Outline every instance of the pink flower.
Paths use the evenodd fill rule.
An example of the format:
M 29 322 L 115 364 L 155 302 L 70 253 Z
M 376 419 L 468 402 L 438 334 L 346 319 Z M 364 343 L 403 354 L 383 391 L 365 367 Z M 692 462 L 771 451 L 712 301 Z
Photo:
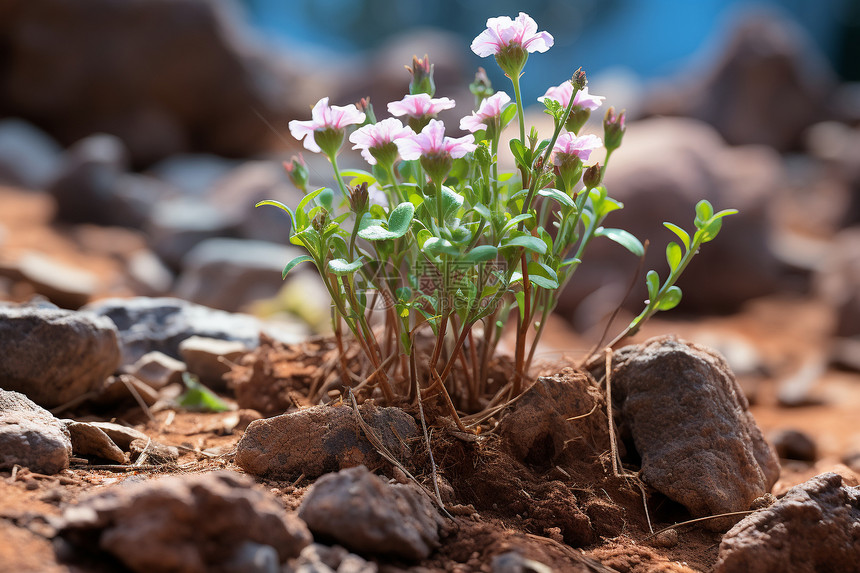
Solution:
M 438 156 L 447 155 L 454 159 L 463 157 L 468 153 L 475 150 L 477 146 L 474 143 L 474 136 L 470 134 L 460 138 L 454 138 L 446 137 L 444 133 L 444 122 L 437 120 L 430 120 L 429 124 L 419 133 L 407 138 L 398 139 L 396 143 L 403 160 L 413 160 L 418 159 L 422 156 Z
M 474 39 L 471 45 L 472 51 L 480 57 L 499 55 L 502 50 L 512 46 L 521 48 L 528 52 L 545 52 L 554 44 L 554 38 L 547 32 L 538 32 L 536 22 L 524 12 L 520 12 L 516 20 L 506 16 L 487 19 L 487 29 Z
M 573 92 L 573 84 L 569 81 L 565 81 L 561 85 L 554 87 L 550 87 L 542 97 L 538 98 L 538 102 L 542 102 L 546 99 L 554 100 L 560 103 L 562 107 L 566 109 L 570 102 L 570 98 Z M 588 88 L 584 87 L 582 90 L 578 91 L 574 99 L 574 108 L 578 107 L 582 109 L 587 109 L 592 112 L 601 106 L 605 97 L 592 95 L 588 93 Z
M 360 112 L 355 105 L 342 106 L 328 106 L 329 98 L 325 97 L 319 100 L 312 110 L 312 119 L 308 121 L 293 120 L 289 122 L 289 129 L 294 138 L 298 140 L 304 139 L 303 143 L 305 148 L 313 152 L 318 152 L 322 151 L 315 137 L 316 132 L 328 130 L 340 131 L 342 136 L 342 131 L 346 126 L 363 123 L 365 119 L 365 114 Z
M 553 164 L 557 166 L 562 165 L 566 161 L 576 157 L 583 161 L 588 160 L 592 152 L 602 146 L 602 140 L 598 137 L 592 134 L 580 136 L 567 132 L 559 136 L 553 148 Z
M 460 129 L 474 132 L 487 128 L 490 122 L 499 118 L 504 108 L 512 99 L 504 92 L 498 92 L 493 95 L 483 100 L 477 112 L 474 112 L 469 116 L 462 118 L 460 122 Z
M 371 165 L 376 165 L 378 156 L 384 155 L 386 160 L 390 157 L 392 164 L 397 152 L 395 142 L 399 139 L 414 135 L 413 131 L 407 127 L 404 127 L 400 120 L 393 118 L 389 118 L 374 124 L 369 124 L 358 129 L 350 135 L 349 141 L 355 144 L 352 149 L 361 150 L 362 157 Z
M 437 120 L 430 120 L 420 133 L 407 138 L 403 138 L 396 141 L 402 160 L 418 160 L 428 176 L 437 185 L 442 185 L 453 166 L 454 159 L 461 158 L 478 147 L 474 143 L 474 136 L 470 134 L 460 138 L 445 137 L 444 123 Z
M 406 115 L 412 118 L 421 118 L 425 116 L 434 116 L 440 111 L 455 107 L 455 101 L 448 98 L 431 98 L 430 94 L 422 93 L 411 95 L 406 95 L 401 101 L 388 103 L 388 112 L 395 116 L 401 116 Z

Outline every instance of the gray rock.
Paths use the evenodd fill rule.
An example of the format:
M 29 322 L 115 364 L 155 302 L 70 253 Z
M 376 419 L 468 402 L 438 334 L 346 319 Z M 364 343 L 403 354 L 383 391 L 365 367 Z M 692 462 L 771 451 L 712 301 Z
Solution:
M 211 307 L 233 312 L 243 310 L 253 301 L 275 297 L 283 286 L 282 271 L 287 262 L 305 253 L 301 249 L 269 242 L 221 238 L 213 238 L 202 242 L 195 246 L 182 260 L 183 271 L 178 280 L 176 292 L 179 297 Z
M 332 538 L 345 547 L 356 552 L 393 555 L 410 560 L 426 559 L 439 544 L 439 528 L 441 519 L 427 496 L 411 485 L 389 484 L 382 478 L 371 473 L 362 465 L 326 475 L 317 480 L 304 498 L 299 509 L 299 516 L 315 534 Z
M 784 571 L 802 573 L 822 571 L 847 573 L 856 571 L 860 560 L 860 488 L 843 486 L 841 475 L 826 472 L 790 489 L 782 498 L 769 507 L 758 511 L 744 518 L 724 535 L 719 550 L 715 573 L 729 573 L 739 571 L 750 573 L 766 573 Z
M 814 462 L 817 458 L 817 446 L 814 440 L 807 434 L 798 430 L 790 429 L 786 429 L 773 432 L 769 436 L 769 440 L 780 458 L 787 459 Z
M 314 543 L 304 548 L 298 558 L 290 562 L 286 573 L 377 573 L 378 569 L 376 564 L 368 561 L 340 546 L 328 546 Z
M 767 294 L 778 288 L 779 263 L 768 242 L 771 225 L 769 216 L 772 199 L 782 188 L 784 175 L 779 156 L 767 148 L 750 146 L 738 148 L 727 147 L 713 128 L 699 121 L 679 118 L 656 118 L 630 123 L 622 146 L 613 156 L 605 178 L 609 195 L 624 204 L 624 209 L 610 213 L 605 222 L 605 226 L 626 229 L 642 241 L 650 240 L 651 246 L 645 259 L 645 268 L 655 269 L 666 277 L 665 245 L 678 238 L 662 225 L 668 220 L 692 233 L 696 202 L 708 199 L 716 210 L 735 208 L 741 212 L 724 220 L 722 231 L 716 240 L 705 244 L 678 282 L 684 294 L 680 307 L 709 312 L 734 309 L 751 298 Z M 583 317 L 576 326 L 584 330 L 614 310 L 621 301 L 639 261 L 624 248 L 602 237 L 588 245 L 587 261 L 562 295 L 559 310 L 570 316 L 582 300 L 594 294 L 577 312 Z M 647 295 L 643 279 L 627 299 L 630 310 L 638 313 Z M 599 315 L 590 319 L 589 313 Z
M 46 0 L 38 4 L 16 3 L 13 10 L 6 10 L 0 30 L 0 44 L 5 45 L 4 80 L 0 95 L 5 113 L 32 119 L 66 145 L 97 131 L 111 133 L 123 140 L 135 165 L 146 165 L 177 152 L 199 150 L 230 156 L 246 156 L 269 146 L 272 136 L 269 125 L 307 112 L 305 99 L 289 97 L 295 86 L 293 62 L 277 63 L 249 39 L 253 37 L 237 16 L 234 3 L 188 0 L 180 2 L 132 2 L 117 4 L 110 0 L 70 4 L 64 0 Z
M 205 197 L 213 188 L 216 182 L 236 167 L 237 161 L 209 154 L 177 154 L 168 157 L 160 161 L 149 169 L 148 173 L 180 190 L 185 195 L 200 197 Z
M 0 182 L 35 190 L 43 190 L 53 177 L 60 164 L 61 148 L 52 138 L 28 122 L 13 118 L 0 121 Z
M 87 303 L 98 291 L 100 286 L 98 276 L 82 268 L 69 266 L 57 260 L 38 252 L 27 252 L 22 254 L 17 263 L 17 267 L 21 280 L 30 284 L 35 292 L 45 296 L 60 307 L 76 309 Z
M 42 406 L 51 408 L 65 403 L 100 387 L 120 364 L 120 352 L 116 328 L 110 320 L 90 313 L 27 307 L 0 308 L 0 354 L 4 357 L 0 364 L 0 383 L 4 389 L 20 391 Z
M 160 202 L 154 205 L 145 229 L 153 251 L 173 270 L 181 270 L 183 257 L 198 244 L 207 239 L 235 236 L 240 221 L 215 205 L 195 198 L 180 197 Z
M 251 349 L 257 346 L 262 331 L 286 342 L 297 342 L 300 338 L 271 327 L 253 316 L 226 312 L 191 303 L 177 298 L 158 298 L 137 297 L 126 299 L 105 299 L 87 305 L 85 309 L 95 314 L 109 318 L 117 325 L 122 351 L 122 364 L 132 364 L 145 354 L 152 351 L 158 351 L 180 360 L 179 345 L 185 339 L 196 336 L 241 342 Z
M 37 405 L 21 393 L 0 389 L 0 469 L 10 469 L 16 465 L 26 467 L 35 472 L 51 475 L 67 468 L 72 451 L 70 435 L 64 424 L 55 418 L 51 413 Z
M 237 445 L 235 461 L 243 470 L 254 475 L 278 478 L 288 478 L 303 474 L 308 478 L 314 478 L 328 472 L 360 465 L 375 466 L 383 462 L 376 448 L 363 433 L 355 417 L 354 409 L 346 406 L 318 406 L 251 422 Z M 358 407 L 362 417 L 397 459 L 405 459 L 409 454 L 407 443 L 421 434 L 413 418 L 398 408 L 378 408 L 367 402 Z
M 612 378 L 613 400 L 618 402 L 622 432 L 629 432 L 642 461 L 641 471 L 644 481 L 671 499 L 685 506 L 694 517 L 746 510 L 755 499 L 768 492 L 779 477 L 779 465 L 775 454 L 765 441 L 748 408 L 748 402 L 723 358 L 706 347 L 680 341 L 672 337 L 656 337 L 641 344 L 622 348 L 615 354 Z M 717 529 L 722 528 L 720 522 L 710 524 Z
M 160 478 L 106 489 L 85 498 L 64 512 L 60 535 L 85 552 L 104 551 L 111 554 L 133 571 L 185 571 L 192 573 L 214 571 L 236 571 L 221 566 L 243 556 L 249 542 L 274 548 L 280 563 L 299 555 L 301 550 L 312 541 L 306 525 L 293 514 L 287 514 L 278 500 L 269 494 L 259 490 L 248 477 L 230 471 L 217 471 L 211 473 Z
M 127 462 L 124 452 L 111 439 L 103 430 L 87 423 L 64 420 L 71 437 L 73 453 L 79 456 L 94 456 L 113 461 L 119 464 L 123 464 Z
M 223 376 L 231 371 L 230 363 L 235 362 L 249 350 L 242 342 L 223 340 L 194 336 L 182 341 L 179 345 L 179 352 L 186 365 L 189 372 L 196 375 L 202 383 L 211 388 L 219 390 L 225 390 L 227 386 Z
M 133 364 L 127 367 L 127 372 L 156 390 L 163 388 L 168 385 L 182 383 L 182 375 L 188 370 L 183 362 L 165 354 L 159 351 L 152 351 L 145 354 Z
M 149 439 L 147 435 L 133 428 L 110 422 L 88 422 L 88 424 L 99 429 L 109 436 L 112 441 L 120 448 L 124 451 L 129 451 L 130 444 L 135 440 L 140 439 L 145 440 Z

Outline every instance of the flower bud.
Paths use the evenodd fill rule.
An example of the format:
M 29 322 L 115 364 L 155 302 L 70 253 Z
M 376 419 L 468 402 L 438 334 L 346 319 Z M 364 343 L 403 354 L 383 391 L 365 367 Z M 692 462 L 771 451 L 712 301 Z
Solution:
M 319 233 L 323 233 L 328 224 L 329 220 L 328 213 L 323 211 L 316 215 L 312 221 L 312 225 L 315 230 Z
M 620 147 L 625 130 L 626 132 L 625 119 L 626 110 L 622 110 L 620 114 L 616 115 L 614 108 L 610 107 L 607 111 L 604 118 L 604 143 L 608 153 Z
M 306 163 L 301 153 L 297 156 L 292 156 L 289 162 L 284 162 L 283 165 L 292 183 L 301 191 L 306 192 L 306 189 L 309 178 L 309 172 Z
M 413 56 L 413 60 L 412 67 L 406 65 L 406 68 L 412 76 L 409 88 L 409 93 L 413 95 L 421 93 L 426 93 L 432 97 L 435 93 L 436 89 L 433 77 L 434 66 L 430 64 L 428 55 L 425 54 L 424 60 L 420 59 L 416 56 Z
M 483 67 L 479 67 L 476 73 L 474 81 L 469 86 L 470 91 L 475 97 L 475 109 L 479 109 L 481 102 L 494 94 L 491 82 Z
M 557 186 L 570 194 L 582 175 L 583 167 L 582 161 L 576 155 L 564 155 L 561 160 L 555 164 L 555 171 L 557 182 Z
M 579 91 L 583 89 L 588 83 L 587 77 L 585 73 L 580 66 L 574 73 L 571 79 L 574 89 L 574 94 Z
M 600 185 L 602 178 L 602 169 L 599 163 L 597 163 L 587 168 L 583 176 L 583 183 L 588 191 L 589 190 Z
M 363 182 L 359 185 L 354 187 L 347 187 L 349 194 L 349 198 L 351 209 L 356 214 L 360 215 L 367 211 L 369 199 L 369 195 L 367 182 Z
M 360 99 L 360 100 L 356 105 L 359 111 L 365 114 L 365 121 L 360 125 L 362 126 L 372 124 L 376 124 L 377 122 L 371 102 L 369 97 L 365 97 Z

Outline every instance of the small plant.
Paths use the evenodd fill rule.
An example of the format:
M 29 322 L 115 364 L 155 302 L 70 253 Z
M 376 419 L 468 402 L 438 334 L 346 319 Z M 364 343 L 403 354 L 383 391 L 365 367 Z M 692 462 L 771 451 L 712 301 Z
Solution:
M 307 194 L 295 209 L 274 201 L 262 201 L 288 212 L 293 226 L 290 241 L 308 252 L 288 263 L 283 274 L 305 261 L 315 265 L 333 301 L 333 328 L 343 356 L 345 324 L 371 366 L 363 385 L 376 385 L 387 401 L 441 398 L 460 428 L 466 429 L 456 411 L 477 412 L 488 389 L 488 366 L 511 313 L 517 324 L 515 352 L 509 383 L 495 394 L 491 407 L 520 394 L 549 314 L 581 263 L 591 240 L 601 237 L 615 241 L 640 258 L 644 253 L 643 244 L 627 231 L 603 226 L 604 220 L 623 205 L 609 196 L 603 181 L 610 159 L 623 140 L 626 113 L 609 108 L 603 120 L 604 138 L 579 132 L 605 98 L 588 93 L 586 74 L 578 69 L 569 81 L 548 89 L 541 100 L 555 127 L 547 139 L 533 127 L 526 132 L 520 82 L 529 53 L 548 51 L 554 39 L 523 12 L 516 20 L 492 17 L 470 48 L 481 57 L 492 56 L 511 81 L 514 95 L 494 91 L 482 68 L 469 88 L 475 97 L 474 110 L 459 122 L 465 137 L 451 138 L 436 113 L 455 106 L 454 100 L 434 97 L 433 67 L 427 58 L 413 58 L 408 96 L 386 106 L 392 117 L 378 121 L 369 102 L 339 107 L 322 98 L 313 108 L 311 121 L 291 121 L 290 131 L 309 151 L 324 154 L 331 163 L 338 189 L 320 188 L 307 192 L 308 172 L 301 157 L 286 165 L 293 182 Z M 654 313 L 676 307 L 682 296 L 675 283 L 701 245 L 717 237 L 723 217 L 737 211 L 715 212 L 706 200 L 696 206 L 693 236 L 670 222 L 664 225 L 679 237 L 666 247 L 669 275 L 663 280 L 653 269 L 645 275 L 649 296 L 644 309 L 618 338 L 633 333 Z M 337 160 L 349 130 L 349 140 L 370 166 L 370 170 L 342 170 Z M 498 157 L 501 144 L 509 147 L 516 164 L 515 172 L 500 172 Z M 431 348 L 419 358 L 416 335 L 425 328 L 433 332 Z M 502 143 L 503 128 L 517 118 L 518 136 Z M 606 149 L 604 163 L 585 164 L 600 147 Z M 344 359 L 344 382 L 351 379 Z

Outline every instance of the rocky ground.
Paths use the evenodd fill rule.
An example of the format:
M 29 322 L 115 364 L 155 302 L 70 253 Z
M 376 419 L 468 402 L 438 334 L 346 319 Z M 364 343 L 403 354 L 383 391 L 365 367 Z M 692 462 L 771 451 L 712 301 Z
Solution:
M 860 506 L 857 496 L 860 444 L 856 421 L 860 378 L 842 354 L 834 354 L 836 327 L 844 320 L 825 299 L 783 292 L 758 298 L 729 315 L 654 321 L 633 342 L 650 341 L 615 354 L 611 376 L 621 465 L 613 469 L 602 363 L 586 374 L 569 368 L 582 361 L 591 343 L 557 317 L 539 357 L 542 377 L 501 419 L 487 421 L 485 435 L 471 436 L 452 431 L 432 407 L 426 412 L 434 429 L 428 450 L 417 411 L 366 403 L 355 409 L 337 386 L 321 391 L 334 347 L 323 339 L 312 339 L 292 321 L 272 322 L 175 299 L 141 296 L 126 267 L 127 250 L 146 248 L 141 236 L 127 229 L 53 225 L 49 195 L 3 189 L 4 260 L 7 266 L 0 336 L 3 347 L 0 503 L 4 571 L 218 570 L 231 571 L 709 571 L 739 571 L 756 561 L 780 571 L 803 556 L 814 567 L 852 571 Z M 19 254 L 47 248 L 55 265 L 88 269 L 95 290 L 78 295 L 90 301 L 77 312 L 58 307 L 72 281 L 59 280 L 56 270 L 35 278 L 21 270 Z M 201 401 L 187 401 L 184 373 L 191 373 L 219 394 L 228 411 L 192 412 Z M 698 517 L 753 509 L 754 513 L 692 524 L 651 535 L 670 525 Z M 672 332 L 691 344 L 654 336 Z M 773 530 L 787 531 L 790 540 L 774 538 Z M 85 240 L 87 233 L 101 233 L 102 241 Z

